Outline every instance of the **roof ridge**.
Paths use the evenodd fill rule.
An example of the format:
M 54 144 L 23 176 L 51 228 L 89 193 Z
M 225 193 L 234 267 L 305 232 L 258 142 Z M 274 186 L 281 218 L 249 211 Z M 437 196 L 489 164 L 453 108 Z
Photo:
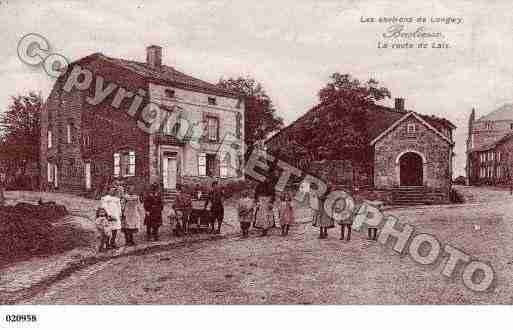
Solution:
M 112 57 L 99 52 L 84 57 L 73 63 L 76 63 L 86 61 L 95 57 L 101 58 L 118 67 L 128 70 L 147 79 L 152 79 L 164 82 L 169 84 L 187 87 L 191 88 L 195 88 L 208 93 L 235 98 L 240 98 L 241 95 L 233 91 L 224 88 L 218 85 L 190 75 L 178 70 L 171 66 L 163 64 L 160 69 L 153 68 L 146 63 L 134 60 Z

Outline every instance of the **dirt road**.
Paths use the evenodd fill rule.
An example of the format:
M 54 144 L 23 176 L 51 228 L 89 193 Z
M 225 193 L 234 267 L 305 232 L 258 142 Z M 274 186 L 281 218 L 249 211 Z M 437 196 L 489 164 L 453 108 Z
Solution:
M 444 261 L 435 266 L 420 266 L 406 255 L 399 255 L 386 246 L 370 241 L 361 233 L 354 232 L 352 240 L 348 243 L 338 240 L 338 228 L 331 231 L 328 240 L 319 240 L 317 232 L 308 224 L 294 226 L 290 236 L 285 238 L 274 232 L 269 237 L 261 238 L 255 234 L 248 239 L 233 238 L 186 245 L 180 248 L 148 255 L 126 257 L 98 264 L 76 273 L 25 303 L 62 304 L 441 304 L 512 303 L 513 235 L 511 216 L 513 198 L 503 192 L 493 192 L 492 197 L 467 205 L 408 208 L 389 211 L 404 222 L 414 225 L 417 231 L 434 234 L 443 244 L 449 243 L 480 259 L 491 263 L 495 270 L 497 279 L 494 291 L 480 294 L 468 290 L 462 283 L 460 276 L 448 279 L 440 274 Z M 467 194 L 489 193 L 478 188 L 464 188 Z

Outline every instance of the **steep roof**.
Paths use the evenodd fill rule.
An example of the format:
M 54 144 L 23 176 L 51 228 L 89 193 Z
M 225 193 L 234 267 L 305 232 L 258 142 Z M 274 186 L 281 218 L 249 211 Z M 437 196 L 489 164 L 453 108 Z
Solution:
M 399 111 L 395 109 L 379 105 L 373 104 L 363 109 L 366 128 L 369 135 L 369 143 L 376 138 L 396 122 L 402 118 L 409 111 Z M 284 134 L 288 134 L 300 130 L 302 125 L 307 125 L 313 115 L 330 111 L 334 111 L 338 106 L 347 107 L 350 105 L 344 104 L 319 104 L 315 106 L 308 111 L 289 125 L 273 136 L 268 139 L 267 143 L 271 142 L 275 139 Z M 418 116 L 438 131 L 445 127 L 456 128 L 456 126 L 446 119 L 433 116 L 424 115 L 414 112 Z
M 513 133 L 509 133 L 504 136 L 496 141 L 471 149 L 469 152 L 484 151 L 490 150 L 493 149 L 499 145 L 513 138 Z
M 505 104 L 488 114 L 479 118 L 476 122 L 491 121 L 512 120 L 513 120 L 513 104 Z
M 76 63 L 83 61 L 90 61 L 96 59 L 102 59 L 116 67 L 127 69 L 151 81 L 159 82 L 159 83 L 185 89 L 190 89 L 225 97 L 237 98 L 241 97 L 237 93 L 227 90 L 212 83 L 207 82 L 181 72 L 172 67 L 166 65 L 162 65 L 158 68 L 154 68 L 146 63 L 130 60 L 109 57 L 101 53 L 94 53 L 75 62 Z
M 392 131 L 404 121 L 408 118 L 410 117 L 414 117 L 415 118 L 436 134 L 440 136 L 440 137 L 451 145 L 454 143 L 451 140 L 445 136 L 437 129 L 430 124 L 424 119 L 416 113 L 411 111 L 410 111 L 390 126 L 384 131 L 371 141 L 371 145 L 373 145 L 374 144 L 385 136 Z

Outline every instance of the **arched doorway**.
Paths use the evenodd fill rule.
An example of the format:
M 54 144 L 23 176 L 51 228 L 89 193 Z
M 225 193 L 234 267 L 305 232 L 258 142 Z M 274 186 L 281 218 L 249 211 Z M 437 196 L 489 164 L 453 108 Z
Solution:
M 422 157 L 418 154 L 413 152 L 405 152 L 399 159 L 400 181 L 400 186 L 423 186 L 423 161 Z

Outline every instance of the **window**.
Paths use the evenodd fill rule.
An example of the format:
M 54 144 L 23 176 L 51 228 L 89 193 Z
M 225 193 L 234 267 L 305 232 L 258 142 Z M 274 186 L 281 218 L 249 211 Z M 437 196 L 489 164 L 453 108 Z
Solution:
M 166 97 L 170 98 L 174 98 L 175 96 L 175 90 L 171 89 L 165 89 L 165 91 L 164 92 Z
M 114 153 L 113 160 L 114 158 L 114 176 L 117 177 L 120 175 L 120 154 L 118 153 Z
M 214 154 L 207 154 L 206 157 L 206 172 L 207 176 L 212 177 L 216 176 L 216 155 Z
M 72 124 L 70 124 L 68 123 L 66 127 L 66 140 L 69 145 L 72 141 Z
M 85 149 L 86 148 L 90 148 L 91 146 L 91 140 L 89 134 L 85 133 L 84 134 L 83 132 L 82 143 Z
M 416 125 L 412 123 L 411 124 L 407 124 L 407 133 L 415 133 L 416 129 Z
M 510 129 L 513 130 L 513 123 L 510 124 Z
M 167 135 L 171 135 L 177 137 L 179 135 L 181 127 L 181 121 L 183 120 L 183 116 L 181 111 L 176 114 L 177 115 L 172 115 L 168 116 L 168 119 L 165 126 L 164 127 L 164 133 Z M 178 137 L 183 139 L 183 136 Z
M 501 153 L 499 150 L 497 153 L 497 162 L 500 162 L 501 160 Z
M 217 105 L 217 101 L 215 97 L 208 97 L 208 104 L 211 105 Z
M 198 175 L 201 176 L 207 176 L 211 177 L 215 176 L 216 172 L 216 156 L 217 155 L 213 154 L 200 153 L 199 155 L 198 153 Z
M 241 138 L 242 134 L 242 116 L 238 111 L 236 114 L 236 136 L 237 138 Z
M 48 143 L 48 147 L 49 149 L 52 148 L 52 131 L 50 130 L 48 130 L 47 137 Z
M 209 116 L 206 117 L 207 123 L 207 136 L 209 141 L 218 141 L 219 137 L 219 119 L 215 117 Z
M 121 153 L 114 153 L 114 176 L 119 177 L 120 175 L 124 177 L 131 176 L 135 176 L 135 169 L 136 165 L 135 152 L 133 151 L 129 151 Z
M 130 151 L 128 154 L 128 169 L 127 176 L 135 176 L 135 168 L 136 164 L 135 159 L 135 153 L 134 151 Z

